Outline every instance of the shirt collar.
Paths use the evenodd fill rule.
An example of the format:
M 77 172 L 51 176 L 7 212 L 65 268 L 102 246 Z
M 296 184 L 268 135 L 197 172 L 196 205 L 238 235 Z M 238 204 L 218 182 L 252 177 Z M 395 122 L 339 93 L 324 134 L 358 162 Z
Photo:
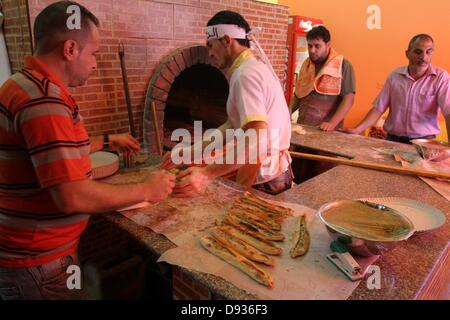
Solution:
M 37 57 L 35 56 L 27 55 L 26 57 L 25 55 L 24 67 L 27 69 L 35 70 L 36 71 L 42 75 L 47 78 L 53 83 L 59 86 L 66 93 L 70 96 L 70 94 L 60 78 L 49 68 L 46 66 L 44 62 Z
M 407 77 L 411 77 L 408 72 L 408 66 L 403 66 L 405 67 L 401 67 L 398 71 L 398 73 Z M 434 66 L 430 64 L 430 65 L 426 73 L 427 76 L 432 75 L 436 76 L 437 74 L 437 72 Z
M 242 51 L 238 56 L 233 62 L 227 73 L 228 74 L 228 78 L 231 78 L 232 75 L 241 65 L 243 63 L 250 58 L 254 56 L 254 55 L 250 49 L 245 49 L 247 50 Z
M 437 72 L 434 66 L 430 64 L 430 66 L 427 72 L 428 74 L 435 75 L 436 77 L 437 73 Z

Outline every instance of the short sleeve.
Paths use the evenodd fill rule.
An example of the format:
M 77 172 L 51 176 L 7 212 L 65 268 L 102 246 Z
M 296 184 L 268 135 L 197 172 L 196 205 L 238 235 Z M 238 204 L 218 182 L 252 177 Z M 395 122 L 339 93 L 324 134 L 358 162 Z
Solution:
M 259 121 L 268 122 L 266 107 L 264 101 L 264 93 L 263 84 L 266 82 L 261 79 L 258 79 L 258 75 L 256 74 L 249 75 L 241 74 L 233 85 L 234 102 L 239 114 L 241 128 L 250 122 L 255 121 Z
M 373 102 L 373 107 L 374 107 L 381 112 L 385 112 L 390 105 L 390 99 L 391 83 L 391 79 L 392 75 L 390 75 L 386 80 L 381 91 L 380 92 Z
M 356 94 L 356 80 L 354 71 L 353 67 L 350 62 L 344 59 L 343 61 L 342 70 L 341 91 L 340 96 L 344 96 L 350 93 Z
M 23 139 L 31 159 L 41 187 L 45 188 L 66 182 L 78 180 L 87 179 L 88 175 L 86 163 L 86 153 L 88 156 L 90 145 L 88 136 L 81 123 L 74 123 L 70 109 L 63 104 L 57 103 L 46 103 L 22 109 L 17 112 L 15 119 L 15 126 L 20 133 Z
M 442 113 L 446 117 L 450 116 L 450 77 L 447 73 L 446 76 L 439 88 L 437 100 Z

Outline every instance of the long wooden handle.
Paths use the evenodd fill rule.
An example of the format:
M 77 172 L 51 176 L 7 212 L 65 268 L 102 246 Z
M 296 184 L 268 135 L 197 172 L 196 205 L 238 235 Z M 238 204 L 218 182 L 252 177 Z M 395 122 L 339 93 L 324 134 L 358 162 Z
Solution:
M 126 103 L 128 115 L 129 123 L 131 134 L 132 136 L 136 138 L 137 137 L 135 128 L 133 115 L 130 96 L 129 88 L 128 84 L 127 73 L 125 63 L 125 56 L 124 47 L 122 43 L 119 43 L 119 55 L 123 81 L 125 96 Z
M 152 101 L 151 106 L 152 107 L 153 123 L 155 129 L 157 144 L 158 152 L 161 157 L 163 154 L 163 150 L 161 140 L 161 136 L 160 134 L 158 121 L 156 113 L 156 107 L 154 101 Z
M 312 160 L 330 162 L 345 165 L 370 169 L 385 171 L 395 173 L 433 178 L 447 179 L 450 180 L 450 174 L 440 173 L 418 169 L 406 168 L 388 165 L 365 162 L 325 156 L 289 151 L 292 157 Z

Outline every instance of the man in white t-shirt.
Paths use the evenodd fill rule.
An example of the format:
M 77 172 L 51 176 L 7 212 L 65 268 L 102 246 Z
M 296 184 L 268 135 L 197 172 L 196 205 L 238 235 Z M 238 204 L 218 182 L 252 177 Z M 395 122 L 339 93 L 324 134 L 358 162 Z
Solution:
M 253 38 L 249 25 L 240 14 L 229 11 L 221 11 L 208 21 L 207 44 L 209 56 L 219 69 L 226 70 L 230 89 L 227 104 L 228 121 L 217 129 L 223 133 L 242 129 L 246 134 L 257 132 L 258 139 L 246 144 L 245 154 L 257 150 L 258 158 L 256 162 L 250 162 L 248 157 L 245 163 L 240 162 L 234 163 L 225 162 L 224 164 L 215 163 L 202 167 L 191 167 L 177 176 L 181 181 L 174 190 L 175 194 L 182 196 L 191 196 L 203 193 L 207 186 L 214 178 L 224 176 L 233 177 L 237 182 L 271 194 L 278 194 L 290 188 L 292 184 L 292 172 L 290 167 L 291 159 L 288 152 L 291 134 L 291 126 L 289 110 L 284 97 L 281 85 L 269 62 L 264 63 L 258 59 L 250 48 L 250 42 L 255 41 L 255 45 L 260 49 L 259 45 Z M 162 168 L 170 168 L 173 164 L 173 156 L 165 155 Z M 202 142 L 199 147 L 204 150 L 208 143 Z M 234 144 L 234 154 L 241 153 Z M 230 153 L 229 145 L 225 152 Z M 262 59 L 266 58 L 262 52 Z

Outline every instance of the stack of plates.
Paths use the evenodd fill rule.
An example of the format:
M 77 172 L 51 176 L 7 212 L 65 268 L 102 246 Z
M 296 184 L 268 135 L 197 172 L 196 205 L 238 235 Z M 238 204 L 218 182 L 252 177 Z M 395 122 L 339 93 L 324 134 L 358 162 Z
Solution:
M 91 163 L 92 167 L 92 173 L 93 179 L 100 179 L 111 175 L 115 173 L 119 168 L 119 158 L 116 154 L 102 151 L 98 151 L 90 154 Z

